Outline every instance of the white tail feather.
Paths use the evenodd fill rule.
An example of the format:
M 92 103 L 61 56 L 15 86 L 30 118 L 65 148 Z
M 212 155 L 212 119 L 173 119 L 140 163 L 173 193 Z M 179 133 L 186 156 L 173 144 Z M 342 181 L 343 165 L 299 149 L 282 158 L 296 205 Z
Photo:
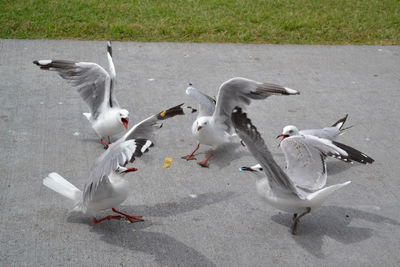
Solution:
M 47 177 L 43 179 L 43 184 L 47 187 L 56 192 L 74 201 L 79 201 L 79 198 L 80 200 L 82 194 L 81 190 L 80 190 L 57 173 L 53 172 L 54 173 L 50 173 Z

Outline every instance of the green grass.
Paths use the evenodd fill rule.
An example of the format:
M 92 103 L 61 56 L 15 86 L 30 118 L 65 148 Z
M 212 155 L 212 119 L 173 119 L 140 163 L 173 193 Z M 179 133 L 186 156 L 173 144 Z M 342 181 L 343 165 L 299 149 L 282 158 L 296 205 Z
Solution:
M 107 1 L 93 0 L 80 1 L 75 0 L 0 0 L 0 38 L 20 38 L 114 40 L 152 41 L 256 43 L 299 44 L 400 44 L 400 0 L 236 0 L 111 0 Z

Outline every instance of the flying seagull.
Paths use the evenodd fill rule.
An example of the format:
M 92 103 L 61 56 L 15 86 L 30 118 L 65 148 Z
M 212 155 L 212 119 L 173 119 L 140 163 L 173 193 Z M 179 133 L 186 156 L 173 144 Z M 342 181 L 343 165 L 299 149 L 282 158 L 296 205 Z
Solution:
M 196 147 L 193 152 L 181 158 L 188 160 L 196 160 L 194 153 L 199 149 L 201 144 L 207 145 L 214 148 L 226 143 L 235 142 L 236 134 L 234 133 L 231 121 L 231 112 L 236 105 L 244 108 L 250 104 L 251 100 L 257 100 L 264 99 L 272 95 L 295 95 L 300 93 L 295 90 L 275 84 L 263 83 L 243 78 L 237 77 L 226 81 L 220 86 L 217 99 L 216 101 L 199 90 L 191 86 L 186 89 L 186 94 L 196 99 L 200 106 L 198 115 L 192 126 L 192 133 L 198 142 Z M 208 167 L 208 161 L 216 154 L 212 152 L 202 161 L 196 163 L 203 167 Z
M 257 129 L 247 117 L 247 114 L 242 112 L 241 108 L 238 107 L 233 110 L 232 117 L 232 121 L 236 131 L 248 148 L 251 153 L 260 164 L 265 172 L 266 176 L 258 177 L 256 184 L 258 194 L 270 205 L 278 209 L 286 212 L 293 213 L 293 220 L 290 228 L 292 234 L 296 234 L 299 219 L 322 205 L 325 200 L 337 190 L 349 184 L 350 181 L 343 183 L 325 187 L 327 178 L 325 158 L 326 155 L 334 155 L 337 157 L 348 157 L 348 154 L 342 149 L 323 139 L 313 136 L 307 139 L 302 136 L 292 136 L 284 139 L 281 143 L 281 147 L 287 163 L 287 167 L 286 172 L 277 164 Z
M 89 108 L 90 112 L 83 114 L 91 124 L 94 130 L 100 138 L 100 142 L 106 149 L 111 142 L 110 137 L 119 134 L 128 128 L 129 118 L 129 114 L 128 110 L 120 108 L 115 96 L 114 89 L 116 81 L 116 74 L 112 57 L 112 51 L 111 42 L 107 42 L 107 57 L 109 65 L 109 73 L 98 64 L 89 62 L 79 62 L 64 60 L 39 60 L 32 62 L 40 67 L 40 69 L 55 71 L 72 85 L 78 88 L 78 92 Z
M 73 210 L 80 211 L 84 213 L 88 213 L 93 216 L 93 222 L 98 223 L 107 220 L 115 219 L 120 220 L 124 219 L 133 222 L 143 221 L 142 217 L 130 215 L 123 213 L 115 208 L 124 201 L 125 201 L 129 194 L 128 183 L 123 177 L 126 173 L 132 172 L 138 169 L 126 166 L 127 164 L 134 161 L 136 157 L 140 157 L 144 153 L 153 145 L 153 142 L 144 137 L 152 137 L 162 125 L 160 121 L 179 115 L 184 114 L 182 104 L 151 116 L 131 128 L 128 133 L 109 146 L 96 161 L 92 168 L 87 182 L 82 191 L 73 185 L 60 175 L 54 172 L 49 174 L 43 181 L 43 184 L 54 191 L 74 201 L 74 206 Z M 95 215 L 99 210 L 111 209 L 119 215 L 110 215 L 100 219 L 96 219 Z

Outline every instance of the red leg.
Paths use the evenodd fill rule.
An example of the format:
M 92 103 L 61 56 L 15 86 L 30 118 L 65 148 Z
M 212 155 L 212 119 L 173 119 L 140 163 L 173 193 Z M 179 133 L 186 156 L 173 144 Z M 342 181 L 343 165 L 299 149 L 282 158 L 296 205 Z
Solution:
M 129 220 L 129 221 L 133 223 L 135 222 L 139 222 L 144 221 L 142 218 L 142 216 L 137 216 L 129 215 L 117 210 L 114 208 L 112 208 L 112 211 L 121 215 L 125 216 L 125 218 Z
M 181 157 L 182 159 L 186 159 L 187 161 L 190 160 L 196 160 L 195 156 L 194 158 L 194 153 L 200 148 L 200 144 L 198 144 L 194 150 L 194 151 L 187 155 Z
M 105 220 L 109 220 L 113 219 L 120 220 L 125 218 L 121 216 L 114 216 L 110 215 L 108 216 L 107 216 L 103 218 L 99 219 L 99 220 L 94 217 L 93 216 L 92 222 L 96 224 L 101 222 Z
M 215 154 L 216 153 L 212 152 L 208 155 L 208 157 L 203 160 L 204 161 L 198 162 L 196 163 L 203 167 L 209 167 L 209 163 L 208 162 L 211 158 L 215 156 Z
M 100 142 L 104 147 L 104 149 L 108 149 L 110 143 L 104 140 L 103 139 L 102 137 L 100 140 Z

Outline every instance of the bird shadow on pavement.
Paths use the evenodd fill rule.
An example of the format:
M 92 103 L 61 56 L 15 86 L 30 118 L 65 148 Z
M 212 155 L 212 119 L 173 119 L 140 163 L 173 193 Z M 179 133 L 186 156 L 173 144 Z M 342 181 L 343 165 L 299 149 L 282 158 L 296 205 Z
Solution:
M 239 143 L 229 143 L 220 146 L 214 150 L 212 149 L 206 150 L 204 154 L 207 155 L 212 152 L 215 153 L 215 156 L 209 160 L 210 165 L 215 165 L 219 167 L 220 168 L 225 167 L 231 164 L 231 162 L 239 159 L 246 155 L 250 155 L 250 154 L 246 148 L 244 147 Z M 202 160 L 201 156 L 197 157 L 198 160 Z M 203 154 L 204 153 L 199 153 L 195 155 Z
M 114 245 L 134 251 L 141 252 L 154 257 L 156 262 L 162 266 L 216 266 L 212 261 L 202 254 L 191 247 L 164 233 L 150 231 L 145 229 L 160 223 L 153 224 L 146 216 L 159 217 L 168 217 L 191 211 L 200 209 L 206 206 L 230 199 L 235 196 L 235 192 L 219 192 L 215 193 L 206 193 L 198 195 L 196 198 L 186 197 L 176 202 L 159 203 L 154 205 L 122 206 L 120 210 L 129 214 L 133 211 L 134 215 L 143 215 L 146 221 L 131 224 L 120 221 L 108 221 L 92 226 L 91 231 L 101 236 L 100 239 L 109 244 Z M 88 224 L 88 219 L 76 214 L 72 212 L 66 221 L 74 223 Z
M 336 160 L 332 161 L 327 161 L 327 171 L 329 175 L 334 175 L 339 174 L 343 172 L 356 165 L 362 165 L 364 164 L 352 163 L 347 163 L 342 161 Z
M 336 241 L 346 245 L 360 242 L 369 238 L 373 235 L 374 230 L 366 227 L 361 227 L 349 226 L 353 219 L 359 219 L 375 223 L 385 223 L 400 226 L 400 222 L 380 215 L 351 208 L 334 206 L 323 206 L 322 208 L 304 217 L 299 224 L 297 235 L 292 236 L 296 243 L 298 244 L 310 253 L 319 258 L 325 258 L 322 248 L 324 236 L 328 236 Z M 281 214 L 274 215 L 270 218 L 277 223 L 289 227 L 292 219 L 292 214 Z

